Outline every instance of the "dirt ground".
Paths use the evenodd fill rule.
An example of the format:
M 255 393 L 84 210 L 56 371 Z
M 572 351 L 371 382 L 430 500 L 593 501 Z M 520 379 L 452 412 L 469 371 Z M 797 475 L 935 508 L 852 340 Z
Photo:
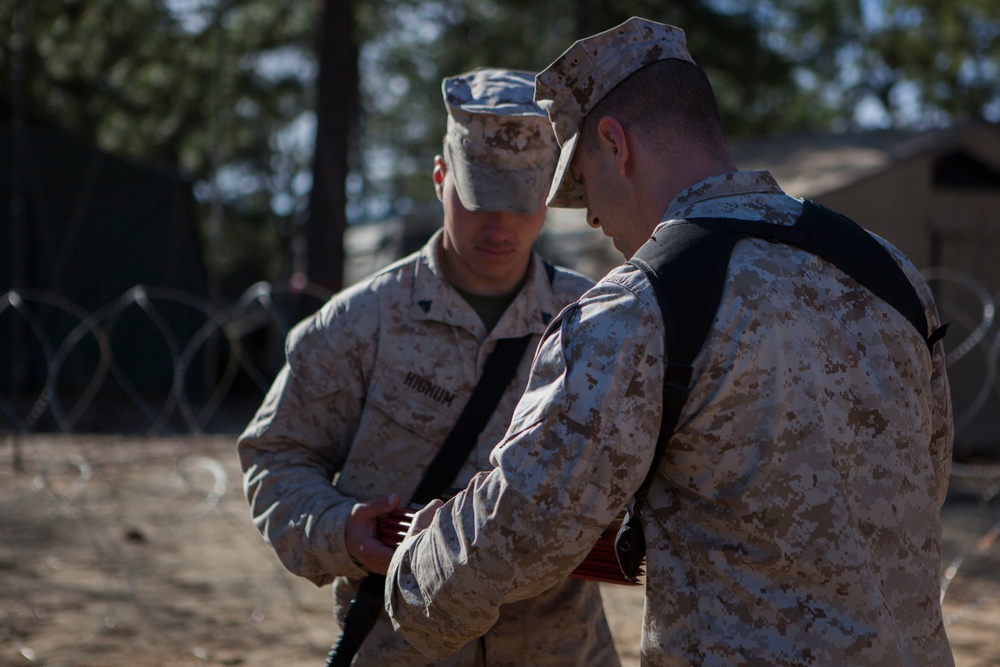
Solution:
M 337 632 L 330 615 L 329 589 L 318 589 L 282 570 L 251 524 L 241 490 L 232 437 L 174 438 L 32 436 L 16 438 L 0 438 L 0 667 L 33 665 L 109 667 L 215 665 L 304 667 L 321 665 Z M 945 566 L 966 553 L 944 599 L 949 628 L 958 667 L 995 667 L 1000 664 L 1000 540 L 992 541 L 989 528 L 1000 526 L 1000 506 L 977 506 L 973 495 L 958 495 L 945 506 Z M 608 585 L 603 592 L 621 656 L 626 667 L 636 667 L 643 589 Z

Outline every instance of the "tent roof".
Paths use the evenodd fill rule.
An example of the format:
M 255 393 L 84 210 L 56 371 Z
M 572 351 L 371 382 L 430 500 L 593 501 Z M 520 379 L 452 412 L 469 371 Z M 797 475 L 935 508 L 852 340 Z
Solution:
M 840 189 L 927 153 L 942 154 L 960 148 L 976 153 L 976 143 L 972 138 L 982 132 L 990 133 L 1000 146 L 1000 129 L 984 123 L 970 123 L 953 127 L 930 130 L 880 130 L 834 134 L 794 134 L 731 142 L 732 155 L 741 170 L 768 169 L 786 191 L 794 196 L 815 197 Z M 1000 153 L 977 155 L 1000 171 Z

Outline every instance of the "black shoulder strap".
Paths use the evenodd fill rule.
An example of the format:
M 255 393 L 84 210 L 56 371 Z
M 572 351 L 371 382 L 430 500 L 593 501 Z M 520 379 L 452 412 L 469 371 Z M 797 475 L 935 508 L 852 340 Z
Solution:
M 344 621 L 340 636 L 330 649 L 325 667 L 348 667 L 377 620 L 383 606 L 386 576 L 372 573 L 367 575 L 362 581 L 345 614 Z
M 466 405 L 442 446 L 430 464 L 421 482 L 411 497 L 410 503 L 422 505 L 442 496 L 443 492 L 449 488 L 474 447 L 480 434 L 499 403 L 504 391 L 513 379 L 520 361 L 532 337 L 530 333 L 524 337 L 499 339 L 494 350 L 488 358 L 479 381 Z M 549 284 L 554 283 L 555 267 L 543 259 L 543 264 Z
M 906 317 L 930 346 L 942 338 L 944 327 L 930 334 L 923 306 L 915 289 L 889 252 L 869 233 L 846 217 L 810 201 L 805 201 L 803 215 L 791 226 L 756 221 L 721 218 L 695 218 L 674 223 L 643 246 L 630 261 L 646 275 L 655 291 L 664 319 L 668 361 L 665 398 L 681 407 L 687 396 L 692 363 L 706 339 L 720 302 L 732 249 L 738 241 L 749 236 L 792 245 L 831 262 Z
M 947 324 L 929 334 L 923 306 L 913 286 L 889 252 L 869 233 L 846 217 L 810 201 L 805 201 L 803 213 L 793 226 L 779 225 L 762 221 L 721 218 L 694 218 L 675 222 L 645 243 L 628 262 L 643 272 L 654 288 L 664 321 L 668 365 L 665 369 L 663 413 L 653 463 L 639 489 L 629 502 L 627 523 L 635 531 L 641 508 L 688 396 L 693 362 L 707 337 L 720 302 L 732 250 L 738 241 L 749 236 L 795 246 L 831 262 L 906 317 L 931 347 L 943 337 Z M 633 556 L 633 567 L 639 567 Z
M 912 284 L 884 246 L 869 233 L 845 216 L 807 200 L 802 215 L 794 225 L 779 225 L 755 221 L 728 221 L 727 226 L 731 232 L 746 236 L 750 235 L 770 241 L 789 244 L 827 260 L 849 275 L 864 287 L 894 308 L 910 321 L 924 339 L 928 340 L 928 326 L 923 306 Z
M 474 447 L 480 434 L 494 412 L 506 388 L 512 380 L 533 335 L 529 334 L 518 338 L 499 339 L 495 348 L 485 364 L 483 372 L 466 405 L 442 446 L 430 464 L 420 484 L 409 501 L 423 505 L 441 495 L 450 486 Z M 362 582 L 345 615 L 344 627 L 339 638 L 329 652 L 326 667 L 345 667 L 349 665 L 376 621 L 383 607 L 385 575 L 368 574 Z
M 518 366 L 532 336 L 528 335 L 518 338 L 500 339 L 487 361 L 480 379 L 466 405 L 442 446 L 430 464 L 421 482 L 411 497 L 410 503 L 423 505 L 441 496 L 449 487 L 466 461 L 483 429 L 496 408 L 505 390 L 515 375 Z
M 440 497 L 450 486 L 468 457 L 498 404 L 506 388 L 512 381 L 533 333 L 517 338 L 499 339 L 470 398 L 410 499 L 410 503 L 423 504 Z M 363 580 L 345 615 L 344 627 L 340 636 L 329 652 L 326 667 L 345 667 L 349 665 L 376 621 L 383 607 L 385 576 L 370 573 Z M 553 284 L 557 267 L 542 259 L 549 286 Z
M 923 306 L 914 288 L 890 254 L 874 237 L 848 218 L 810 201 L 806 201 L 802 215 L 794 225 L 779 225 L 762 221 L 721 218 L 695 218 L 675 222 L 644 245 L 629 262 L 641 270 L 653 286 L 664 317 L 670 362 L 677 358 L 693 361 L 707 336 L 720 301 L 732 249 L 739 240 L 751 236 L 795 246 L 831 262 L 905 316 L 930 345 L 937 341 L 929 333 Z
M 615 553 L 626 579 L 636 581 L 645 553 L 645 542 L 640 520 L 645 499 L 688 396 L 693 361 L 707 336 L 721 297 L 731 251 L 740 237 L 719 226 L 675 223 L 666 231 L 654 236 L 636 252 L 628 262 L 642 271 L 653 287 L 661 309 L 665 330 L 667 365 L 664 371 L 663 410 L 653 461 L 640 487 L 628 501 L 625 518 L 615 540 Z

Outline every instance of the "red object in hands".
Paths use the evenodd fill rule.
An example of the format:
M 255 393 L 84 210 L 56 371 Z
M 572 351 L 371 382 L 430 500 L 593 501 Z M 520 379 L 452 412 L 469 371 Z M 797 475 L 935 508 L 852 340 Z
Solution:
M 589 554 L 569 576 L 578 579 L 630 586 L 641 585 L 641 581 L 631 581 L 625 578 L 618 563 L 614 547 L 614 541 L 618 528 L 618 523 L 614 523 L 600 536 Z M 384 544 L 393 548 L 397 547 L 406 535 L 415 512 L 408 509 L 399 509 L 378 518 L 378 538 Z M 639 573 L 640 579 L 645 573 L 641 569 Z

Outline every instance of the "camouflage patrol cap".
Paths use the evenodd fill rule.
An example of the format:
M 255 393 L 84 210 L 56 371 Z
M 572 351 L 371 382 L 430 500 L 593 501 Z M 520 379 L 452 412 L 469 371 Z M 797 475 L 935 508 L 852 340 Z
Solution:
M 550 206 L 584 209 L 587 205 L 584 187 L 568 173 L 579 137 L 579 130 L 587 113 L 620 82 L 636 71 L 653 62 L 671 58 L 695 63 L 687 50 L 684 32 L 679 28 L 637 17 L 633 17 L 616 27 L 576 42 L 535 78 L 535 100 L 548 114 L 561 148 L 561 152 L 547 201 Z
M 521 71 L 489 68 L 479 68 L 470 72 L 443 79 L 442 90 L 448 114 L 445 147 L 448 166 L 452 172 L 460 200 L 467 210 L 502 210 L 525 214 L 534 211 L 542 202 L 549 187 L 558 155 L 558 147 L 546 114 L 534 101 L 534 73 Z

